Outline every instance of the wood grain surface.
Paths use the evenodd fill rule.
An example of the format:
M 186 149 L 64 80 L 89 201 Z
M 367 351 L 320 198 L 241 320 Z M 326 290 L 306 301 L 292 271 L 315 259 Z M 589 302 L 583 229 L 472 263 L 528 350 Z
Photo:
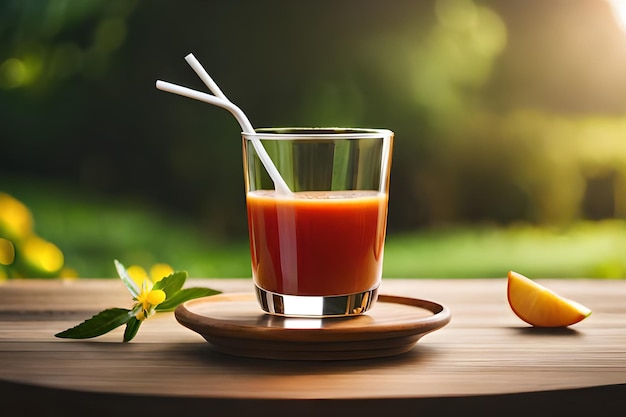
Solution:
M 624 403 L 626 378 L 626 280 L 536 280 L 548 287 L 593 309 L 591 317 L 566 329 L 534 329 L 519 320 L 507 307 L 505 279 L 463 280 L 383 279 L 380 293 L 435 301 L 449 308 L 453 317 L 448 325 L 423 337 L 408 353 L 388 358 L 323 362 L 243 358 L 218 352 L 198 334 L 179 324 L 172 313 L 160 313 L 145 322 L 133 342 L 122 343 L 122 328 L 98 338 L 83 341 L 55 339 L 54 334 L 72 326 L 108 307 L 130 307 L 131 297 L 118 279 L 85 279 L 69 281 L 19 280 L 0 283 L 0 400 L 3 405 L 19 406 L 21 410 L 42 415 L 113 415 L 129 415 L 152 408 L 151 415 L 171 415 L 177 411 L 216 411 L 218 415 L 317 415 L 328 412 L 376 415 L 393 407 L 393 415 L 416 415 L 416 407 L 423 412 L 475 412 L 481 415 L 524 415 L 524 408 L 556 404 L 573 415 Z M 186 286 L 203 285 L 231 293 L 252 292 L 251 280 L 193 279 Z M 541 409 L 531 415 L 541 415 Z

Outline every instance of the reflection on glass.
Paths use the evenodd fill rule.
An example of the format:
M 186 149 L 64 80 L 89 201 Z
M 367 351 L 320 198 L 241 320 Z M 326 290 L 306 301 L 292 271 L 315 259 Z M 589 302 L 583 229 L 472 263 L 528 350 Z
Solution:
M 285 297 L 283 301 L 284 301 L 284 310 L 289 312 L 289 314 L 294 315 L 310 315 L 314 312 L 319 315 L 323 315 L 324 301 L 323 297 Z

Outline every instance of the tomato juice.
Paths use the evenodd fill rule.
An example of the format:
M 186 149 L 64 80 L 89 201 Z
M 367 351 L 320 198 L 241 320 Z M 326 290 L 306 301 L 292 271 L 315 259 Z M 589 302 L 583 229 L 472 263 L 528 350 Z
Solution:
M 382 273 L 384 245 L 387 219 L 387 194 L 376 191 L 328 191 L 298 192 L 288 196 L 277 195 L 275 191 L 259 190 L 248 192 L 246 196 L 250 239 L 252 273 L 255 284 L 266 291 L 282 294 L 312 296 L 345 295 L 371 290 L 379 285 Z

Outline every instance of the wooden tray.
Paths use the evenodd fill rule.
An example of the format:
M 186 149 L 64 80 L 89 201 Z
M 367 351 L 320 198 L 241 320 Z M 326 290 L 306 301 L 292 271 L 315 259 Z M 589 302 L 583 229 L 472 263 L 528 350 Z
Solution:
M 269 359 L 292 360 L 334 360 L 361 359 L 391 356 L 409 352 L 421 337 L 448 324 L 451 318 L 449 309 L 432 301 L 385 295 L 380 295 L 373 309 L 364 315 L 344 318 L 288 318 L 266 314 L 260 308 L 253 293 L 232 293 L 218 295 L 189 301 L 177 307 L 175 317 L 180 324 L 200 334 L 217 350 L 231 355 Z

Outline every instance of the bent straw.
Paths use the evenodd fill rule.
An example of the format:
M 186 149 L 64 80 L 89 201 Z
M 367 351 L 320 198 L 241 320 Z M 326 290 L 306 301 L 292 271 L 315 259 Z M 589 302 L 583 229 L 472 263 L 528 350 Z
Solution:
M 157 89 L 176 94 L 201 101 L 224 108 L 230 111 L 235 117 L 245 133 L 255 133 L 248 119 L 243 114 L 240 109 L 231 102 L 206 93 L 195 90 L 164 81 L 157 80 L 156 85 Z
M 256 133 L 251 124 L 241 109 L 229 101 L 191 53 L 186 58 L 189 63 L 203 81 L 215 95 L 211 95 L 174 84 L 168 82 L 157 80 L 156 85 L 157 89 L 205 102 L 227 109 L 232 113 L 240 125 L 244 133 Z M 276 190 L 282 194 L 290 194 L 291 190 L 281 176 L 259 139 L 252 136 L 251 141 L 261 161 L 274 183 Z

